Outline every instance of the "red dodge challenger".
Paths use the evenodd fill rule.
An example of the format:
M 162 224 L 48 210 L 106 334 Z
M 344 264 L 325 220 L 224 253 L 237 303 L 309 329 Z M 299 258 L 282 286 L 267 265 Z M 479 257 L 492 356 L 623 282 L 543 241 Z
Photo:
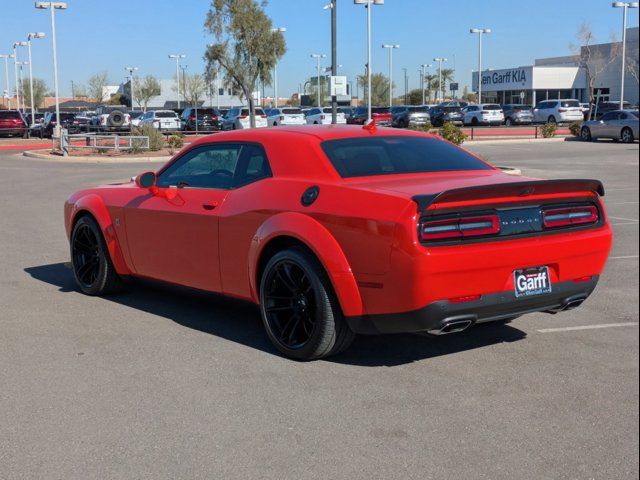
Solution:
M 258 304 L 267 334 L 278 350 L 293 359 L 310 360 L 336 354 L 347 348 L 356 334 L 423 332 L 439 335 L 459 332 L 482 322 L 507 322 L 530 312 L 556 313 L 578 307 L 594 290 L 611 249 L 612 233 L 600 198 L 605 192 L 598 180 L 541 180 L 507 175 L 466 151 L 437 137 L 417 132 L 349 126 L 312 126 L 236 131 L 206 137 L 186 147 L 157 172 L 144 172 L 128 183 L 93 188 L 73 194 L 64 205 L 74 276 L 82 293 L 101 296 L 117 290 L 123 277 L 147 278 L 241 298 Z

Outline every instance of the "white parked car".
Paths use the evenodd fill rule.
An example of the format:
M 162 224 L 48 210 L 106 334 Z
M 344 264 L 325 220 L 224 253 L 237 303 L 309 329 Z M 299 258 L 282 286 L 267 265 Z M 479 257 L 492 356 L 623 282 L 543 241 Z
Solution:
M 313 108 L 306 113 L 306 123 L 309 125 L 330 125 L 332 122 L 332 107 L 326 107 L 324 108 Z M 345 114 L 338 109 L 337 120 L 337 124 L 345 124 L 347 123 Z
M 147 125 L 151 125 L 155 128 L 162 131 L 181 131 L 181 122 L 176 112 L 169 110 L 158 110 L 156 111 L 147 111 L 140 117 L 139 126 Z
M 224 130 L 230 130 L 247 129 L 251 128 L 250 113 L 248 108 L 232 108 L 227 113 L 223 119 L 222 128 Z M 264 128 L 268 126 L 266 114 L 262 108 L 255 108 L 255 118 L 256 128 Z
M 278 126 L 305 125 L 306 123 L 305 115 L 300 108 L 286 107 L 288 108 L 275 108 L 269 110 L 268 115 L 267 122 L 269 126 Z
M 482 125 L 500 125 L 505 121 L 504 113 L 501 106 L 497 104 L 482 104 L 478 105 L 469 105 L 463 109 L 464 116 L 463 121 L 464 125 L 471 125 L 475 126 Z
M 584 121 L 584 114 L 579 101 L 574 99 L 560 99 L 558 100 L 546 100 L 538 103 L 533 111 L 534 117 L 534 122 L 543 123 L 559 123 L 580 121 Z

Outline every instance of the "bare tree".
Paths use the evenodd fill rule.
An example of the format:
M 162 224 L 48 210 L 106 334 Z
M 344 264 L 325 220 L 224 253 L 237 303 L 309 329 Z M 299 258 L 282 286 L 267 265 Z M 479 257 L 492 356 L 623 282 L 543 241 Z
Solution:
M 640 83 L 639 78 L 639 67 L 637 57 L 627 57 L 627 72 L 633 77 L 636 82 L 636 86 Z
M 208 84 L 204 75 L 200 74 L 196 74 L 190 75 L 185 72 L 180 77 L 180 92 L 184 97 L 185 103 L 191 106 L 195 107 L 199 106 L 199 102 L 203 100 L 208 90 Z M 172 88 L 174 92 L 177 91 L 178 87 L 177 82 Z
M 158 80 L 153 75 L 148 75 L 142 80 L 135 79 L 134 98 L 135 102 L 146 112 L 148 104 L 151 99 L 160 95 L 161 93 L 161 86 Z
M 88 81 L 88 90 L 89 98 L 95 99 L 95 102 L 100 103 L 103 101 L 104 91 L 105 88 L 108 84 L 108 73 L 106 71 L 93 75 Z
M 573 49 L 579 51 L 579 65 L 585 72 L 587 76 L 589 101 L 592 106 L 595 102 L 595 98 L 594 93 L 597 80 L 602 73 L 620 56 L 621 44 L 616 41 L 615 34 L 612 34 L 610 45 L 593 45 L 594 35 L 591 26 L 585 22 L 581 24 L 576 36 L 579 42 L 579 46 L 572 46 Z M 589 120 L 592 116 L 592 110 L 591 108 L 589 114 Z

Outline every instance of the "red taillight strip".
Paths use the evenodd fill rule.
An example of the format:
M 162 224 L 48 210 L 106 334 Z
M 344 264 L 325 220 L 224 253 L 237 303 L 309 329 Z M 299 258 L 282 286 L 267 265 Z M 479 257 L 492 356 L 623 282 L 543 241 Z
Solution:
M 594 206 L 582 206 L 578 207 L 573 207 L 544 210 L 543 214 L 544 228 L 558 228 L 576 225 L 581 225 L 594 223 L 599 220 L 599 214 L 597 208 Z
M 422 241 L 445 239 L 458 239 L 462 238 L 498 234 L 500 231 L 500 223 L 497 215 L 482 216 L 462 218 L 453 218 L 444 220 L 428 221 L 422 222 L 420 230 Z

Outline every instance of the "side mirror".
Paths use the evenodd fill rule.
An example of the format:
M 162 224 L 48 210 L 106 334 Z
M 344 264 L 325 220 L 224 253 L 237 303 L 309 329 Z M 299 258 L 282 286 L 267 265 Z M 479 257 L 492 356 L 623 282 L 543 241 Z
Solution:
M 156 185 L 157 177 L 155 172 L 150 171 L 141 174 L 136 177 L 135 182 L 138 187 L 146 189 L 151 189 Z

